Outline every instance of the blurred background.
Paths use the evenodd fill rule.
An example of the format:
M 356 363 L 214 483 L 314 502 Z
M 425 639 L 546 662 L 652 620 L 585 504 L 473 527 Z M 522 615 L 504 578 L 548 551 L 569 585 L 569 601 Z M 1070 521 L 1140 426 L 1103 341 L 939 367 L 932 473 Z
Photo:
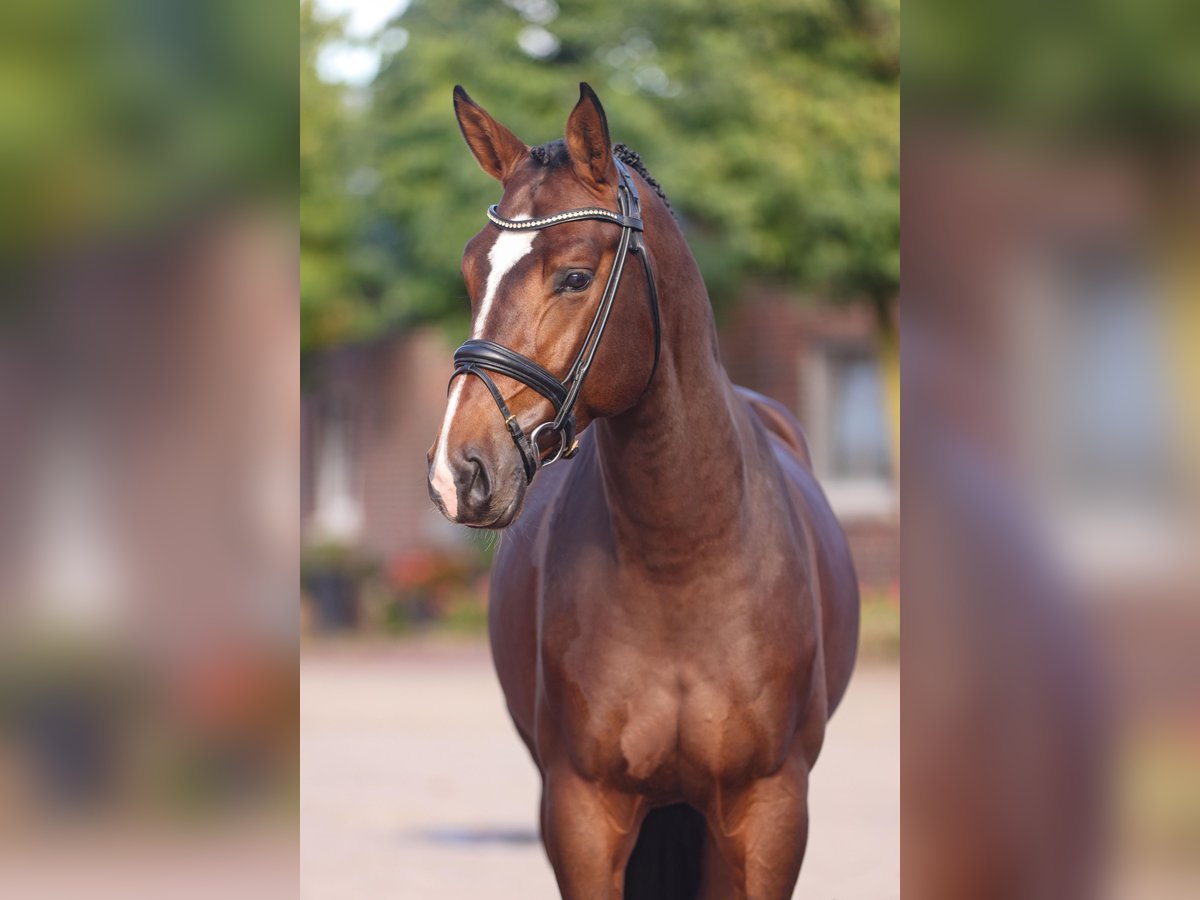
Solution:
M 183 4 L 144 0 L 5 4 L 0 14 L 0 535 L 0 895 L 7 897 L 128 897 L 295 896 L 298 750 L 296 660 L 297 503 L 299 400 L 296 221 L 297 19 L 292 2 Z
M 1200 302 L 1200 85 L 1197 6 L 1178 0 L 1004 6 L 925 0 L 905 14 L 904 303 L 899 297 L 899 3 L 856 0 L 769 3 L 333 2 L 290 4 L 55 0 L 0 9 L 0 874 L 3 896 L 296 896 L 299 819 L 306 895 L 311 896 L 554 896 L 533 828 L 537 779 L 507 720 L 481 639 L 489 548 L 442 523 L 426 499 L 423 468 L 468 310 L 457 258 L 497 191 L 461 146 L 448 98 L 457 82 L 529 142 L 555 138 L 584 78 L 602 94 L 615 137 L 639 151 L 674 203 L 712 291 L 730 374 L 792 407 L 808 429 L 819 473 L 852 540 L 865 597 L 863 660 L 814 779 L 813 832 L 800 893 L 866 899 L 898 895 L 898 780 L 904 783 L 904 894 L 927 898 L 1195 897 L 1200 883 L 1200 571 Z M 899 618 L 905 633 L 903 773 L 899 773 Z M 899 427 L 901 327 L 906 417 Z M 899 552 L 901 470 L 907 527 Z
M 452 111 L 451 88 L 457 83 L 530 145 L 560 138 L 583 79 L 598 90 L 615 140 L 636 149 L 671 201 L 712 292 L 726 366 L 735 381 L 783 401 L 806 425 L 819 475 L 850 537 L 864 596 L 863 669 L 833 727 L 815 782 L 813 842 L 798 895 L 880 898 L 898 895 L 899 373 L 896 304 L 899 287 L 899 0 L 821 3 L 577 2 L 570 0 L 305 0 L 301 5 L 302 629 L 302 841 L 305 891 L 314 897 L 475 897 L 554 897 L 553 879 L 536 837 L 537 775 L 507 718 L 485 647 L 487 573 L 495 538 L 450 525 L 435 511 L 427 493 L 425 454 L 440 424 L 454 349 L 467 335 L 470 309 L 459 268 L 464 243 L 483 227 L 500 187 L 479 169 L 462 140 Z
M 1195 3 L 1083 2 L 1045 5 L 926 2 L 906 11 L 903 195 L 904 543 L 903 894 L 916 897 L 1193 897 L 1200 893 L 1200 455 L 1200 59 L 1195 52 L 1200 26 Z

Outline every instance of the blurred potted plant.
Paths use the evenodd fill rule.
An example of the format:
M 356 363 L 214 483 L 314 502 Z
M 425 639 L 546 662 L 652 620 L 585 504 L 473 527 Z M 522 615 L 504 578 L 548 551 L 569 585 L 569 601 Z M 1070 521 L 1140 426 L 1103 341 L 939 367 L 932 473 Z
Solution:
M 311 600 L 314 629 L 320 632 L 343 631 L 357 627 L 360 616 L 359 603 L 361 582 L 374 568 L 372 562 L 354 548 L 340 543 L 325 543 L 309 547 L 302 560 L 301 573 L 302 585 Z
M 468 553 L 418 547 L 405 550 L 392 558 L 387 568 L 387 579 L 396 595 L 395 619 L 398 625 L 419 625 L 441 620 L 455 597 L 474 587 L 486 562 Z

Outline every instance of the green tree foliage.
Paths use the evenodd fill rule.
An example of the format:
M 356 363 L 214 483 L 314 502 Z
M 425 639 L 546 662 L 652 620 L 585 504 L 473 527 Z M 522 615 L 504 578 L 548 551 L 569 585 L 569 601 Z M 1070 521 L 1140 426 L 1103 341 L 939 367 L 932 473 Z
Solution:
M 908 73 L 911 108 L 919 117 L 929 115 L 1060 141 L 1101 140 L 1149 150 L 1155 156 L 1173 141 L 1195 142 L 1200 116 L 1200 55 L 1195 51 L 1200 34 L 1200 5 L 1174 0 L 1146 0 L 1135 5 L 1117 0 L 1069 0 L 1059 3 L 984 3 L 973 0 L 928 0 L 914 11 L 905 34 L 906 54 L 913 62 Z
M 0 269 L 25 267 L 62 248 L 156 232 L 218 202 L 293 194 L 297 99 L 292 67 L 296 50 L 294 21 L 279 0 L 248 4 L 242 0 L 214 0 L 200 4 L 163 3 L 158 0 L 56 1 L 3 4 L 0 8 Z
M 415 318 L 460 322 L 468 312 L 458 266 L 463 244 L 482 226 L 484 207 L 498 198 L 498 186 L 478 169 L 461 140 L 451 108 L 451 87 L 457 83 L 531 145 L 559 137 L 581 80 L 591 82 L 604 101 L 614 139 L 635 148 L 670 196 L 718 303 L 749 279 L 779 282 L 811 295 L 891 298 L 899 285 L 899 0 L 744 0 L 738 3 L 674 0 L 648 4 L 626 0 L 416 0 L 379 38 L 386 51 L 361 115 L 339 125 L 326 88 L 305 89 L 305 131 L 343 128 L 353 139 L 352 153 L 315 153 L 303 187 L 315 196 L 321 180 L 333 194 L 313 203 L 306 192 L 305 216 L 329 213 L 330 223 L 307 223 L 302 251 L 323 254 L 326 281 L 309 272 L 305 300 L 313 310 L 342 310 L 351 332 L 366 333 Z M 327 133 L 311 140 L 337 140 Z
M 327 345 L 344 339 L 355 331 L 355 322 L 366 299 L 358 284 L 352 261 L 358 236 L 357 218 L 363 211 L 345 187 L 351 155 L 347 150 L 356 143 L 352 120 L 345 106 L 344 90 L 321 81 L 317 74 L 317 56 L 323 45 L 342 37 L 340 23 L 318 20 L 312 0 L 302 0 L 300 7 L 300 84 L 302 115 L 299 148 L 300 184 L 300 279 L 302 339 L 305 347 Z

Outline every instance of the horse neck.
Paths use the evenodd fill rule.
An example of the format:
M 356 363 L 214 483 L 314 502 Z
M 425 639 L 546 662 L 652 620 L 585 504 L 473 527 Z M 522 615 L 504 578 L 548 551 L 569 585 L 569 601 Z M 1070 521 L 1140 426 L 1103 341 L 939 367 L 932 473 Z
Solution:
M 597 447 L 613 524 L 625 561 L 639 563 L 649 571 L 677 575 L 683 570 L 719 564 L 720 550 L 732 543 L 731 527 L 743 514 L 745 460 L 731 384 L 719 360 L 716 332 L 706 288 L 681 232 L 663 206 L 647 224 L 649 251 L 654 265 L 662 316 L 662 357 L 653 382 L 639 403 L 624 413 L 596 422 Z

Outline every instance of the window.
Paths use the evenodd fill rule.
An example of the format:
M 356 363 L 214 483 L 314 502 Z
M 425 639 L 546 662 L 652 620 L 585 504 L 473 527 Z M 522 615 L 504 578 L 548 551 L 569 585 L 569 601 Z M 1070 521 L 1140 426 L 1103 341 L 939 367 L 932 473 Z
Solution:
M 1186 571 L 1196 556 L 1177 461 L 1172 455 L 1178 414 L 1172 404 L 1182 399 L 1172 392 L 1168 308 L 1146 261 L 1131 249 L 1103 242 L 1056 248 L 1027 262 L 1008 306 L 1007 338 L 1020 361 L 1010 402 L 1021 450 L 1020 460 L 1033 487 L 1028 496 L 1078 579 L 1107 591 Z
M 343 543 L 353 542 L 360 534 L 363 522 L 363 512 L 357 483 L 352 411 L 348 402 L 332 400 L 325 406 L 316 458 L 316 505 L 313 516 L 313 530 L 317 539 Z
M 891 479 L 890 448 L 882 379 L 877 359 L 867 352 L 841 351 L 830 354 L 831 393 L 829 430 L 831 447 L 830 468 L 832 477 L 848 479 Z
M 802 370 L 806 412 L 806 431 L 816 472 L 835 512 L 844 519 L 888 517 L 895 514 L 897 501 L 893 478 L 891 435 L 885 402 L 884 381 L 878 358 L 870 343 L 856 342 L 828 342 L 807 355 L 807 363 Z

